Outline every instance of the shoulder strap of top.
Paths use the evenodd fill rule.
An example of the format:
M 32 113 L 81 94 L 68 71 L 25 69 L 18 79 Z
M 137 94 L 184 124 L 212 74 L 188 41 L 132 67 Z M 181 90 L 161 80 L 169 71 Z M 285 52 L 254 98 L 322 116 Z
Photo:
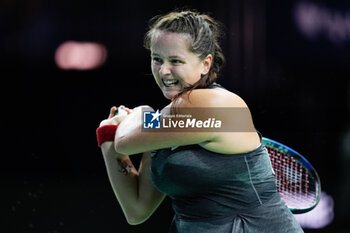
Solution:
M 219 84 L 218 84 L 214 82 L 214 83 L 211 84 L 208 88 L 212 89 L 215 88 L 221 88 L 226 89 L 224 87 Z

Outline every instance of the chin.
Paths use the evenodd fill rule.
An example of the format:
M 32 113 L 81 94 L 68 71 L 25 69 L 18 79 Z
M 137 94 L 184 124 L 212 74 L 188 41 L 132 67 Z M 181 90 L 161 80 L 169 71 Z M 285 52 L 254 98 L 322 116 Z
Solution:
M 179 92 L 163 92 L 163 96 L 164 95 L 166 99 L 172 100 Z
M 169 100 L 171 100 L 176 96 L 174 95 L 165 94 L 164 92 L 164 97 Z

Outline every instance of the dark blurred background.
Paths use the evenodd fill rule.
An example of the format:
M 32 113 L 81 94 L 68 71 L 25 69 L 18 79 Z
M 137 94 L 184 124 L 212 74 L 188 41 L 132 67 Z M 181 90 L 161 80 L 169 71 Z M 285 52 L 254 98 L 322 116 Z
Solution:
M 250 107 L 256 127 L 266 137 L 272 138 L 289 146 L 301 153 L 315 166 L 321 178 L 323 191 L 334 200 L 334 216 L 328 215 L 329 223 L 318 229 L 305 228 L 305 232 L 348 232 L 350 211 L 350 124 L 349 120 L 350 98 L 350 2 L 343 0 L 324 1 L 314 0 L 285 1 L 269 0 L 180 1 L 170 0 L 166 1 L 48 0 L 2 0 L 0 4 L 1 128 L 1 211 L 3 223 L 0 231 L 5 233 L 39 232 L 52 233 L 101 232 L 105 233 L 126 232 L 167 232 L 173 215 L 168 198 L 148 221 L 138 226 L 131 226 L 127 224 L 110 186 L 101 153 L 96 142 L 95 131 L 100 121 L 107 117 L 110 106 L 122 104 L 131 107 L 147 104 L 158 110 L 168 103 L 152 79 L 149 52 L 143 48 L 143 38 L 150 18 L 184 6 L 208 13 L 225 25 L 222 45 L 227 61 L 220 75 L 218 82 L 244 99 Z M 60 68 L 55 61 L 55 52 L 66 41 L 99 43 L 107 49 L 107 58 L 104 64 L 94 69 L 82 70 Z M 139 159 L 136 155 L 133 159 L 137 165 Z

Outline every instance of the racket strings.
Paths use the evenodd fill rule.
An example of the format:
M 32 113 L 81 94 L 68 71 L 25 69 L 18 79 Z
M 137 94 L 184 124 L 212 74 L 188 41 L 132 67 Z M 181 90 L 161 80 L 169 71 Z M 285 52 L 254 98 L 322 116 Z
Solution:
M 275 154 L 274 153 L 270 153 L 270 157 L 274 170 L 278 177 L 282 176 L 282 183 L 288 185 L 289 183 L 293 183 L 298 186 L 297 182 L 301 183 L 306 185 L 306 190 L 308 190 L 308 186 L 310 182 L 312 186 L 312 184 L 311 179 L 314 177 L 309 177 L 308 173 L 308 169 L 303 168 L 303 164 L 296 161 L 288 156 L 284 157 L 286 158 L 281 158 Z M 280 178 L 277 182 L 281 182 Z M 285 181 L 287 180 L 288 182 Z
M 317 197 L 317 193 L 315 181 L 315 177 L 309 173 L 308 169 L 304 167 L 304 165 L 293 157 L 274 148 L 266 147 L 268 150 L 273 170 L 274 170 L 276 178 L 276 184 L 278 191 L 280 195 L 285 201 L 288 206 L 294 208 L 302 208 L 308 206 L 316 201 Z

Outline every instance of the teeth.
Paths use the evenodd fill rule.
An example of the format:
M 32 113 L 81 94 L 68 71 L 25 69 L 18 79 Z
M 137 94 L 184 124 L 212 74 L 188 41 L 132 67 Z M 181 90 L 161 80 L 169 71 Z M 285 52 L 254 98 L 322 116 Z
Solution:
M 163 83 L 167 86 L 175 86 L 178 82 L 178 80 L 163 80 Z
M 163 82 L 166 84 L 173 84 L 177 82 L 177 80 L 167 80 Z

